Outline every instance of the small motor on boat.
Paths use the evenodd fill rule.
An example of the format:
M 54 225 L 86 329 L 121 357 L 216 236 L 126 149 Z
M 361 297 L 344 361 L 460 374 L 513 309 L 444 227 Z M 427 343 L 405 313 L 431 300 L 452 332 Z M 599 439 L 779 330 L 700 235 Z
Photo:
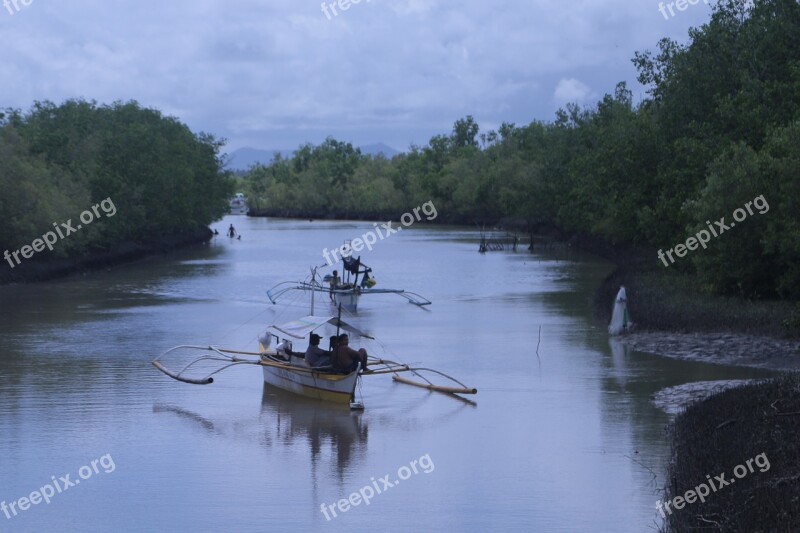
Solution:
M 286 356 L 288 358 L 291 354 L 292 349 L 292 345 L 291 341 L 287 340 L 282 340 L 276 347 L 276 352 L 280 355 Z

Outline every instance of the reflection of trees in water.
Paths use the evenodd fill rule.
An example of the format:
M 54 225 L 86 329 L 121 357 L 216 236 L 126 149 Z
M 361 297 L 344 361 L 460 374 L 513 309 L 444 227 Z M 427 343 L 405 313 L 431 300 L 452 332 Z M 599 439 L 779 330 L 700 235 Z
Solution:
M 367 424 L 361 417 L 362 411 L 351 411 L 348 405 L 333 404 L 306 398 L 265 384 L 262 396 L 262 417 L 274 420 L 274 424 L 266 425 L 267 433 L 264 444 L 270 445 L 272 441 L 290 445 L 301 439 L 307 440 L 311 453 L 312 468 L 316 471 L 316 465 L 324 446 L 329 445 L 336 458 L 336 468 L 341 479 L 354 458 L 365 453 L 368 434 Z M 270 431 L 275 431 L 275 439 L 270 438 Z

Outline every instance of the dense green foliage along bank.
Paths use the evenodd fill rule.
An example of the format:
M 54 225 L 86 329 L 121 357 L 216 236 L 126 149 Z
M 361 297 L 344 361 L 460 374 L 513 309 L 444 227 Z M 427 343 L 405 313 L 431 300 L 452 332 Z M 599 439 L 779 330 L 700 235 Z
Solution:
M 142 108 L 134 102 L 100 106 L 92 102 L 74 100 L 58 105 L 48 102 L 36 103 L 28 113 L 10 109 L 0 115 L 0 197 L 0 250 L 16 250 L 53 229 L 53 224 L 72 220 L 72 226 L 77 228 L 80 213 L 109 198 L 116 208 L 112 218 L 103 217 L 60 240 L 52 249 L 35 255 L 32 261 L 68 258 L 114 249 L 116 245 L 191 232 L 222 216 L 227 210 L 232 187 L 231 180 L 222 170 L 221 143 L 209 135 L 195 134 L 176 119 L 163 116 L 156 110 Z
M 320 146 L 303 145 L 290 160 L 278 158 L 269 166 L 256 166 L 246 175 L 253 208 L 272 213 L 312 212 L 316 216 L 376 216 L 398 214 L 432 199 L 437 207 L 440 221 L 494 223 L 505 216 L 524 220 L 531 229 L 551 225 L 572 233 L 600 238 L 611 244 L 652 249 L 653 266 L 694 271 L 711 291 L 748 296 L 798 298 L 800 294 L 800 63 L 800 3 L 796 0 L 757 0 L 753 2 L 726 0 L 716 7 L 709 23 L 691 32 L 686 45 L 663 39 L 655 52 L 634 53 L 640 81 L 649 87 L 649 96 L 637 104 L 623 83 L 589 110 L 571 104 L 549 123 L 504 124 L 496 131 L 482 132 L 471 116 L 456 121 L 451 134 L 434 136 L 426 146 L 416 146 L 391 160 L 363 156 L 351 144 L 329 139 Z M 752 210 L 745 220 L 709 242 L 665 267 L 656 256 L 657 249 L 671 249 L 723 217 L 729 226 L 735 211 L 762 194 L 769 209 Z

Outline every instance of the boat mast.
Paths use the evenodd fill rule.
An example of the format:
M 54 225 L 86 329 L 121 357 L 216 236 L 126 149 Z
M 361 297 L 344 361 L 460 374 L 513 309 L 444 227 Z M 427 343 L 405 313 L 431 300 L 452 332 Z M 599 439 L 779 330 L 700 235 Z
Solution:
M 359 274 L 359 270 L 361 265 L 360 256 L 356 259 L 355 271 L 354 284 L 353 282 L 354 288 L 354 292 L 357 292 Z
M 316 291 L 312 288 L 311 295 L 312 293 L 311 302 L 311 314 L 312 316 L 316 313 L 314 313 L 315 301 L 315 293 Z M 313 267 L 311 268 L 312 276 L 312 287 L 316 284 L 316 273 L 317 267 Z

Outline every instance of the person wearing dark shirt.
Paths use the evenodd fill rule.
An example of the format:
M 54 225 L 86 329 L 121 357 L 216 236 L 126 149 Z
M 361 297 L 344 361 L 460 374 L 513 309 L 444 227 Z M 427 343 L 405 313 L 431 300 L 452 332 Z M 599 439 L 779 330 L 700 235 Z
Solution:
M 305 361 L 312 367 L 320 367 L 329 366 L 331 363 L 331 353 L 318 347 L 321 339 L 319 335 L 312 333 L 310 337 L 310 343 L 305 353 Z

